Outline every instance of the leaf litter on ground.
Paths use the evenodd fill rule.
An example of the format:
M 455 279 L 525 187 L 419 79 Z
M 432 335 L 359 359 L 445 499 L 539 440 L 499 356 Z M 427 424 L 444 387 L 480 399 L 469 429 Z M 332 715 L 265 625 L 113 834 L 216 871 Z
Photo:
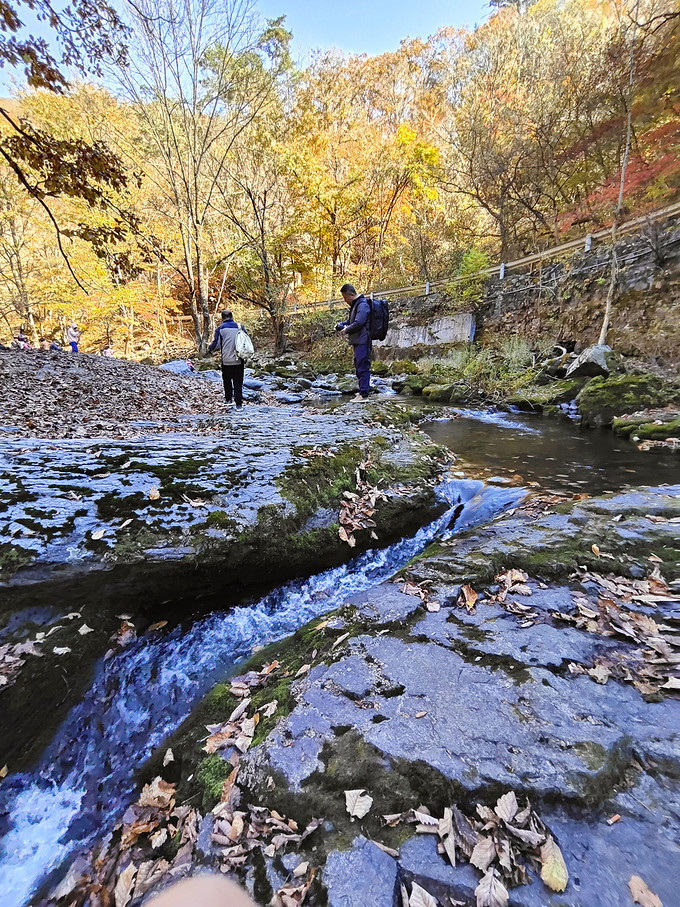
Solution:
M 671 694 L 680 690 L 680 618 L 670 606 L 680 600 L 663 577 L 657 564 L 646 579 L 633 579 L 585 571 L 578 576 L 581 584 L 594 584 L 598 589 L 597 601 L 593 602 L 582 592 L 572 591 L 575 608 L 572 612 L 552 611 L 553 618 L 564 623 L 569 623 L 586 632 L 617 638 L 627 645 L 596 658 L 594 666 L 588 669 L 581 665 L 571 663 L 568 668 L 572 674 L 587 674 L 598 683 L 606 683 L 610 677 L 632 683 L 644 696 L 661 692 Z M 647 613 L 652 608 L 655 616 Z
M 376 504 L 379 500 L 386 501 L 388 496 L 382 491 L 368 482 L 367 475 L 372 465 L 369 458 L 361 462 L 355 472 L 356 492 L 344 491 L 339 518 L 340 527 L 338 531 L 339 537 L 351 547 L 355 547 L 356 543 L 355 531 L 370 529 L 372 537 L 377 538 L 373 530 L 377 523 L 371 518 L 375 515 Z

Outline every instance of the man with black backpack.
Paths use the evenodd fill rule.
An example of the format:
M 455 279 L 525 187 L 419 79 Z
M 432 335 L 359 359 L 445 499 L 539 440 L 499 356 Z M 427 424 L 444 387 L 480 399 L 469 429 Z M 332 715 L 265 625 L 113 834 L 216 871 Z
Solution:
M 370 327 L 371 313 L 371 307 L 369 302 L 363 294 L 357 294 L 354 286 L 348 283 L 343 285 L 340 292 L 344 300 L 350 307 L 349 315 L 346 321 L 336 324 L 336 330 L 346 335 L 349 342 L 353 347 L 355 368 L 360 392 L 350 402 L 362 402 L 368 399 L 370 391 L 370 365 L 372 350 L 372 344 Z

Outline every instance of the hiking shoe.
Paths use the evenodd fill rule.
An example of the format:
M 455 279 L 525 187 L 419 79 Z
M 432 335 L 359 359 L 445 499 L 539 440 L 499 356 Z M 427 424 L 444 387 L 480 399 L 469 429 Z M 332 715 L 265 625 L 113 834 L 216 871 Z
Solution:
M 368 396 L 364 396 L 360 394 L 356 394 L 353 398 L 351 398 L 349 402 L 352 403 L 360 403 L 367 402 L 368 400 Z

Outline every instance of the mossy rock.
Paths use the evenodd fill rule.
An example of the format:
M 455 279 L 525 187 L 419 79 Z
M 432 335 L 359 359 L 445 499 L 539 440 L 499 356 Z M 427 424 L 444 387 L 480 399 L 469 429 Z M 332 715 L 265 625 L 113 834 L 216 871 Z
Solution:
M 680 401 L 680 387 L 651 374 L 617 376 L 606 378 L 593 378 L 579 393 L 576 400 L 583 419 L 583 424 L 589 426 L 607 426 L 612 424 L 614 418 L 630 413 L 663 406 Z
M 395 390 L 400 393 L 407 390 L 412 395 L 421 396 L 424 388 L 436 383 L 436 379 L 434 379 L 430 376 L 422 375 L 414 375 L 404 379 L 393 381 L 392 385 Z
M 390 373 L 390 367 L 385 361 L 381 360 L 375 360 L 371 365 L 371 371 L 373 375 L 380 377 L 384 377 Z
M 582 378 L 565 379 L 553 381 L 545 385 L 530 385 L 507 397 L 505 402 L 522 408 L 541 409 L 574 400 L 590 379 L 581 377 Z
M 336 383 L 336 389 L 342 393 L 349 394 L 358 392 L 357 378 L 348 376 L 339 379 Z
M 416 375 L 419 373 L 419 369 L 416 363 L 410 360 L 396 360 L 389 366 L 389 373 L 392 375 Z
M 650 419 L 650 414 L 641 413 L 636 415 L 617 418 L 613 419 L 612 428 L 615 434 L 640 440 L 665 440 L 672 437 L 680 437 L 680 415 L 676 412 L 665 417 Z
M 464 398 L 469 389 L 464 385 L 458 384 L 431 384 L 422 389 L 422 396 L 431 402 L 450 403 Z

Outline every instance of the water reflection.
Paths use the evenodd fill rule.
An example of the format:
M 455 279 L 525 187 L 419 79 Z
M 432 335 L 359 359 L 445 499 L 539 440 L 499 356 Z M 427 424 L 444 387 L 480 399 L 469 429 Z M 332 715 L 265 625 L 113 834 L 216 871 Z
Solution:
M 459 419 L 429 422 L 421 427 L 433 440 L 452 449 L 460 459 L 461 465 L 476 476 L 490 480 L 494 477 L 524 484 L 536 482 L 541 488 L 566 492 L 582 491 L 592 495 L 619 489 L 627 485 L 656 485 L 680 482 L 680 457 L 672 453 L 640 452 L 633 443 L 617 438 L 608 430 L 585 430 L 573 424 L 535 415 L 466 409 L 459 411 Z

